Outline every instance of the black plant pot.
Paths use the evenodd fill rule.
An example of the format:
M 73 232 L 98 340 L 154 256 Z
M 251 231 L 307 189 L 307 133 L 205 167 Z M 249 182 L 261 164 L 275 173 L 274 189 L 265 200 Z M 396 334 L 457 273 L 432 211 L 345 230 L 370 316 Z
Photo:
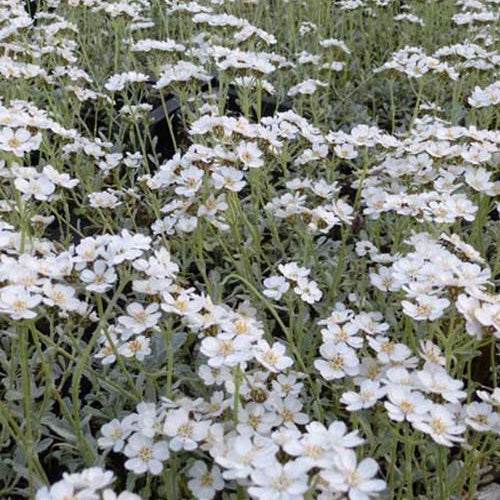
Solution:
M 165 106 L 161 105 L 155 107 L 149 116 L 152 123 L 150 126 L 150 134 L 152 139 L 156 138 L 155 154 L 162 159 L 167 159 L 173 157 L 175 153 L 175 149 L 174 144 L 178 144 L 182 142 L 186 132 L 182 127 L 182 104 L 175 95 L 169 94 L 164 98 Z M 261 100 L 261 116 L 271 116 L 278 112 L 284 112 L 292 109 L 292 103 L 287 100 L 278 104 L 276 99 L 264 95 Z M 242 111 L 238 101 L 238 93 L 234 86 L 230 85 L 228 89 L 226 106 L 229 111 L 234 114 L 241 115 Z M 217 92 L 220 87 L 219 79 L 214 75 L 210 83 L 201 88 L 206 91 L 210 89 Z M 155 81 L 149 82 L 152 86 Z
M 38 20 L 35 18 L 36 14 L 41 8 L 44 4 L 44 0 L 24 0 L 24 4 L 26 12 L 28 13 L 33 20 L 33 24 L 36 25 Z M 56 7 L 49 7 L 49 8 L 45 10 L 49 13 L 50 13 L 54 12 L 55 8 Z
M 180 143 L 183 134 L 182 125 L 182 105 L 178 98 L 172 95 L 168 95 L 164 100 L 165 106 L 161 105 L 153 109 L 149 116 L 150 122 L 149 135 L 151 140 L 149 145 L 154 148 L 155 156 L 162 160 L 169 159 L 173 157 L 175 153 L 175 145 Z M 155 141 L 153 145 L 151 141 Z
M 33 19 L 37 11 L 39 4 L 41 4 L 41 0 L 26 0 L 25 3 L 25 9 L 29 15 L 30 15 Z

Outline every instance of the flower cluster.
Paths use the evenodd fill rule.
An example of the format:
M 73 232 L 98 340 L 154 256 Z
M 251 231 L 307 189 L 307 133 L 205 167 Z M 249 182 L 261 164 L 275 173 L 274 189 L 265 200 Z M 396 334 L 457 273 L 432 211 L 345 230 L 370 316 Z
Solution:
M 468 100 L 468 102 L 472 107 L 477 108 L 481 108 L 496 105 L 500 103 L 500 81 L 498 81 L 484 88 L 476 86 L 474 90 Z
M 334 421 L 327 427 L 318 422 L 310 422 L 297 397 L 303 386 L 296 375 L 278 376 L 270 386 L 266 372 L 258 372 L 245 380 L 239 392 L 247 402 L 246 406 L 238 410 L 235 428 L 230 430 L 213 421 L 231 407 L 231 400 L 224 399 L 224 392 L 215 392 L 209 402 L 184 398 L 176 402 L 167 400 L 159 407 L 151 403 L 140 403 L 135 413 L 129 414 L 121 420 L 116 419 L 101 427 L 100 447 L 126 455 L 125 467 L 137 474 L 148 472 L 154 475 L 160 474 L 171 452 L 187 451 L 193 454 L 197 451 L 216 463 L 209 468 L 204 460 L 192 458 L 188 471 L 188 487 L 196 498 L 211 499 L 221 490 L 249 484 L 248 491 L 253 498 L 266 499 L 280 495 L 285 498 L 298 498 L 310 488 L 311 471 L 323 480 L 316 487 L 321 498 L 332 493 L 346 493 L 351 498 L 367 498 L 386 488 L 384 481 L 375 478 L 378 467 L 373 459 L 367 458 L 358 463 L 353 449 L 363 443 L 357 431 L 348 432 L 346 425 L 340 421 Z M 203 378 L 208 385 L 226 383 L 226 390 L 231 380 L 221 372 L 216 379 Z M 280 453 L 289 457 L 285 464 L 277 459 Z
M 69 498 L 92 498 L 106 500 L 140 500 L 139 496 L 133 493 L 126 491 L 117 494 L 113 489 L 109 487 L 115 480 L 113 472 L 104 470 L 99 467 L 92 467 L 77 473 L 63 473 L 63 479 L 53 484 L 49 487 L 43 487 L 36 492 L 35 500 L 59 500 Z
M 278 267 L 281 276 L 273 276 L 265 279 L 263 283 L 264 287 L 263 294 L 275 300 L 280 300 L 283 294 L 290 289 L 294 291 L 304 302 L 312 304 L 320 300 L 323 295 L 316 282 L 308 277 L 311 270 L 300 266 L 295 262 L 291 262 L 286 264 L 280 264 Z

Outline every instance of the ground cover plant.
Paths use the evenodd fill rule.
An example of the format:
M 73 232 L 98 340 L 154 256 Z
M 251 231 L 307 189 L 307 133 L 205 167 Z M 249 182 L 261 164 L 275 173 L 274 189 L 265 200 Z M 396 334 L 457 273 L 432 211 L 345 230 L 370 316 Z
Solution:
M 499 0 L 204 0 L 189 2 L 166 0 L 0 0 L 0 498 L 45 500 L 230 499 L 286 500 L 311 499 L 500 499 L 498 352 L 500 333 L 500 212 Z

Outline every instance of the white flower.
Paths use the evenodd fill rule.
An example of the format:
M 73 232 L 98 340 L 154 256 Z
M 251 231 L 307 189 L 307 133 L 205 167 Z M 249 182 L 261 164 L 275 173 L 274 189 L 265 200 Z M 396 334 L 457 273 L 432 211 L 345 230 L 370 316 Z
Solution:
M 496 336 L 500 336 L 500 301 L 494 303 L 483 303 L 480 307 L 475 309 L 474 312 L 475 319 L 484 326 L 488 327 L 492 327 L 496 332 Z
M 302 300 L 310 304 L 312 304 L 320 300 L 322 296 L 322 292 L 319 289 L 316 282 L 307 278 L 299 278 L 297 282 L 297 286 L 294 287 L 294 292 L 300 296 Z
M 273 398 L 269 400 L 269 405 L 277 414 L 280 418 L 282 423 L 289 425 L 297 424 L 298 425 L 303 425 L 309 422 L 310 419 L 308 415 L 300 411 L 303 407 L 303 404 L 300 399 L 292 396 L 288 396 L 284 399 L 278 398 Z
M 275 455 L 278 450 L 278 446 L 271 440 L 258 435 L 246 435 L 236 435 L 228 439 L 225 444 L 223 453 L 215 455 L 215 461 L 220 465 L 226 469 L 223 473 L 223 477 L 228 480 L 247 478 L 255 468 L 268 468 L 274 464 L 275 460 Z
M 130 48 L 132 52 L 149 52 L 152 50 L 164 51 L 168 52 L 175 51 L 184 51 L 185 47 L 181 44 L 176 43 L 174 40 L 169 39 L 165 40 L 145 39 L 141 39 L 131 45 Z
M 100 467 L 92 467 L 83 470 L 77 473 L 63 473 L 63 479 L 68 482 L 72 483 L 77 489 L 89 489 L 96 490 L 104 488 L 114 481 L 114 476 L 113 472 L 104 470 Z
M 411 422 L 420 419 L 423 415 L 429 411 L 432 406 L 432 402 L 426 399 L 423 395 L 416 391 L 412 391 L 405 387 L 389 386 L 387 393 L 388 401 L 385 402 L 384 405 L 388 412 L 389 418 L 399 422 L 406 420 Z
M 111 288 L 117 277 L 116 273 L 112 267 L 108 267 L 106 261 L 102 260 L 98 260 L 94 263 L 93 270 L 85 269 L 80 273 L 80 279 L 85 283 L 87 283 L 86 290 L 98 293 L 103 293 Z
M 445 366 L 446 362 L 446 358 L 442 354 L 441 349 L 430 340 L 420 341 L 421 350 L 419 351 L 419 355 L 428 362 L 436 364 L 441 366 Z
M 203 305 L 202 301 L 195 297 L 184 291 L 182 291 L 175 297 L 166 291 L 163 295 L 163 302 L 161 306 L 163 310 L 169 313 L 173 312 L 174 313 L 182 316 L 196 313 L 201 309 Z
M 180 408 L 175 410 L 169 411 L 165 419 L 163 430 L 164 434 L 171 438 L 170 447 L 173 451 L 178 451 L 182 449 L 190 451 L 197 448 L 199 442 L 206 438 L 210 425 L 210 421 L 196 421 L 190 418 L 188 410 Z
M 322 338 L 324 343 L 331 342 L 338 345 L 341 344 L 351 347 L 355 349 L 360 349 L 363 345 L 363 338 L 357 335 L 360 329 L 357 323 L 353 321 L 340 325 L 332 322 L 327 324 L 327 327 L 321 330 Z
M 251 434 L 255 432 L 259 433 L 261 435 L 268 435 L 271 433 L 272 429 L 280 425 L 282 419 L 273 411 L 267 411 L 263 404 L 253 403 L 254 402 L 246 404 L 245 408 L 240 408 L 238 414 L 238 422 L 237 430 L 242 434 Z
M 491 158 L 491 154 L 483 148 L 473 145 L 468 148 L 463 150 L 461 155 L 464 160 L 469 163 L 476 165 L 486 162 Z
M 499 414 L 494 412 L 492 405 L 482 402 L 474 402 L 465 406 L 465 423 L 478 432 L 489 432 L 494 430 L 498 433 L 500 429 L 500 421 Z
M 468 99 L 469 104 L 473 107 L 479 108 L 498 104 L 500 101 L 500 81 L 497 81 L 492 84 L 488 86 L 483 89 L 479 86 L 475 86 L 474 90 L 471 95 Z
M 353 311 L 347 308 L 343 303 L 337 302 L 333 310 L 330 315 L 327 319 L 321 320 L 317 323 L 320 325 L 337 324 L 345 323 L 344 322 L 352 320 L 353 316 Z
M 187 475 L 191 478 L 188 482 L 188 486 L 195 497 L 200 500 L 211 500 L 216 495 L 217 491 L 223 490 L 225 483 L 220 470 L 218 466 L 213 466 L 209 472 L 207 465 L 202 460 L 196 460 L 189 470 Z
M 229 399 L 225 399 L 225 395 L 223 391 L 217 391 L 212 393 L 209 402 L 204 402 L 200 407 L 204 414 L 209 418 L 218 417 L 230 406 L 231 402 Z
M 242 172 L 232 167 L 225 167 L 224 166 L 215 168 L 211 176 L 215 189 L 221 189 L 225 188 L 231 191 L 236 192 L 240 191 L 247 183 L 243 180 L 243 176 L 244 176 Z
M 252 356 L 250 339 L 242 335 L 235 337 L 229 334 L 220 334 L 216 337 L 207 337 L 203 339 L 199 350 L 208 357 L 208 364 L 212 367 L 220 367 L 223 365 L 232 367 L 249 360 Z
M 80 303 L 74 296 L 76 291 L 70 286 L 58 284 L 54 284 L 47 282 L 43 287 L 44 296 L 43 301 L 46 305 L 55 306 L 64 311 L 74 311 L 78 310 Z
M 95 192 L 88 194 L 89 201 L 91 207 L 96 208 L 105 208 L 111 209 L 115 208 L 121 204 L 117 195 L 109 190 L 107 191 Z
M 347 160 L 355 159 L 358 155 L 357 151 L 355 149 L 352 144 L 347 143 L 343 143 L 345 144 L 339 144 L 334 147 L 334 151 L 337 156 L 342 159 L 349 159 Z
M 246 168 L 259 168 L 263 166 L 264 162 L 262 158 L 262 152 L 259 148 L 256 143 L 252 142 L 247 142 L 243 141 L 239 144 L 236 152 L 239 158 Z
M 305 466 L 297 461 L 290 461 L 283 465 L 276 461 L 269 466 L 254 470 L 251 475 L 253 485 L 248 488 L 249 493 L 254 497 L 260 500 L 300 500 L 304 498 L 304 494 L 308 489 L 308 481 L 307 470 Z
M 361 124 L 352 128 L 349 140 L 353 143 L 360 146 L 371 146 L 375 145 L 375 140 L 380 136 L 380 130 L 376 127 L 371 127 L 367 125 Z
M 306 278 L 310 274 L 310 270 L 306 268 L 300 266 L 295 262 L 291 262 L 287 264 L 279 264 L 278 268 L 285 278 L 293 282 L 297 282 L 301 278 Z
M 119 316 L 118 321 L 124 327 L 134 333 L 138 334 L 156 326 L 161 315 L 161 312 L 158 312 L 160 306 L 156 303 L 149 304 L 145 309 L 140 303 L 134 302 L 127 306 L 126 310 L 129 315 Z
M 105 424 L 101 428 L 102 437 L 98 438 L 98 445 L 102 448 L 112 448 L 113 452 L 120 452 L 124 447 L 126 438 L 130 435 L 131 431 L 130 427 L 117 419 L 113 419 L 113 420 Z
M 47 201 L 55 191 L 55 186 L 45 175 L 41 175 L 34 178 L 26 179 L 19 177 L 15 179 L 14 184 L 17 190 L 29 197 L 33 197 L 38 200 L 43 201 Z
M 466 392 L 462 390 L 464 384 L 463 381 L 456 380 L 449 376 L 445 369 L 437 365 L 426 363 L 423 370 L 417 372 L 418 381 L 419 381 L 422 389 L 430 393 L 440 394 L 445 400 L 451 403 L 458 403 L 462 399 L 466 397 Z
M 176 178 L 175 181 L 177 185 L 175 189 L 175 193 L 182 196 L 189 197 L 193 196 L 197 191 L 201 188 L 204 174 L 203 170 L 194 166 L 191 166 L 187 168 L 182 170 Z
M 275 342 L 272 347 L 264 340 L 259 340 L 254 350 L 256 359 L 265 367 L 270 371 L 276 373 L 284 370 L 293 364 L 293 360 L 289 357 L 285 355 L 286 351 L 285 346 L 278 342 Z
M 383 480 L 375 479 L 374 478 L 378 470 L 378 464 L 372 458 L 365 458 L 358 465 L 355 452 L 351 450 L 346 450 L 334 457 L 334 469 L 330 470 L 325 470 L 320 473 L 321 477 L 329 483 L 333 491 L 346 493 L 350 500 L 367 500 L 371 497 L 375 496 L 386 488 L 386 484 Z
M 338 345 L 331 342 L 327 342 L 320 347 L 320 353 L 323 359 L 318 359 L 313 362 L 315 367 L 326 381 L 342 378 L 347 375 L 352 376 L 359 374 L 359 360 L 355 351 L 346 345 L 338 344 Z
M 479 391 L 478 389 L 477 393 L 478 397 L 483 401 L 493 405 L 495 408 L 496 406 L 497 411 L 500 410 L 500 388 L 496 387 L 491 394 L 486 391 Z
M 371 284 L 381 291 L 396 291 L 401 288 L 401 282 L 397 281 L 394 277 L 390 268 L 384 267 L 380 267 L 377 272 L 370 272 L 369 275 Z
M 351 391 L 344 392 L 340 400 L 344 405 L 345 403 L 347 411 L 357 411 L 363 409 L 369 408 L 378 402 L 377 401 L 385 395 L 386 389 L 380 386 L 380 382 L 377 381 L 365 380 L 360 385 L 359 393 Z
M 65 188 L 70 189 L 74 188 L 80 181 L 77 179 L 71 179 L 69 175 L 65 173 L 61 173 L 54 168 L 50 165 L 46 165 L 43 169 L 43 173 L 49 180 L 55 184 Z
M 345 423 L 341 421 L 333 421 L 327 429 L 323 424 L 316 422 L 311 422 L 306 427 L 307 431 L 312 435 L 320 437 L 324 448 L 332 450 L 337 453 L 341 453 L 348 448 L 353 448 L 360 445 L 365 441 L 359 437 L 359 431 L 357 430 L 351 432 L 347 432 L 347 427 Z
M 450 304 L 449 300 L 444 298 L 441 299 L 433 296 L 416 296 L 417 305 L 414 304 L 408 301 L 403 300 L 402 302 L 404 313 L 416 320 L 434 320 L 442 316 L 443 312 Z
M 112 342 L 112 345 L 106 336 L 102 334 L 99 340 L 101 346 L 99 350 L 95 355 L 96 359 L 101 359 L 101 364 L 106 365 L 113 364 L 116 360 L 116 350 L 119 348 L 120 344 L 116 334 L 116 330 L 111 326 L 108 333 L 109 337 Z
M 421 419 L 414 421 L 412 424 L 414 428 L 428 434 L 439 444 L 449 447 L 454 446 L 455 443 L 464 441 L 464 438 L 460 436 L 466 429 L 464 425 L 457 425 L 451 412 L 444 405 L 434 404 L 431 408 L 429 413 L 422 416 Z
M 118 353 L 127 358 L 131 358 L 133 357 L 142 362 L 147 355 L 151 354 L 151 350 L 150 345 L 151 340 L 143 335 L 139 335 L 133 339 L 128 341 L 124 343 L 118 347 Z
M 351 224 L 354 217 L 352 215 L 354 211 L 353 207 L 346 202 L 340 199 L 332 202 L 331 207 L 332 210 L 337 217 L 347 224 Z
M 150 403 L 142 402 L 137 405 L 136 414 L 132 414 L 131 420 L 134 430 L 138 430 L 143 435 L 150 438 L 155 437 L 159 430 L 159 420 L 157 417 L 158 412 L 155 403 Z
M 162 461 L 167 460 L 170 456 L 168 444 L 166 441 L 154 442 L 152 438 L 146 437 L 139 433 L 135 433 L 130 437 L 124 451 L 125 455 L 129 458 L 124 464 L 126 469 L 131 470 L 137 474 L 142 474 L 146 472 L 156 475 L 160 474 L 163 469 Z
M 82 491 L 78 492 L 78 489 L 71 482 L 64 480 L 60 480 L 49 488 L 45 487 L 38 490 L 36 494 L 35 500 L 63 500 L 84 498 L 95 498 L 95 493 L 91 490 Z
M 369 337 L 368 340 L 369 345 L 377 352 L 377 358 L 381 363 L 386 364 L 392 363 L 397 364 L 401 363 L 409 358 L 412 352 L 405 344 L 392 342 L 389 338 L 378 336 L 375 338 Z
M 36 317 L 37 313 L 31 309 L 35 307 L 42 301 L 42 297 L 39 295 L 33 295 L 24 287 L 19 285 L 5 286 L 0 293 L 0 311 L 9 315 L 13 320 L 26 319 L 32 319 Z
M 114 491 L 110 489 L 107 489 L 102 492 L 102 500 L 141 500 L 141 497 L 133 493 L 126 491 L 124 491 L 117 495 Z
M 80 270 L 85 267 L 85 263 L 92 262 L 98 257 L 104 253 L 104 250 L 101 244 L 95 238 L 83 238 L 76 248 L 75 260 L 78 264 Z
M 155 277 L 162 277 L 175 278 L 179 270 L 179 266 L 171 261 L 171 255 L 166 248 L 162 247 L 154 253 L 154 256 L 147 259 L 139 259 L 133 262 L 133 267 L 139 271 L 143 271 L 150 276 Z
M 125 491 L 118 495 L 110 488 L 105 487 L 115 480 L 112 471 L 106 471 L 99 467 L 91 467 L 80 472 L 71 474 L 63 473 L 63 479 L 55 483 L 49 487 L 43 487 L 36 491 L 35 500 L 96 500 L 102 496 L 102 500 L 141 500 L 138 496 Z
M 327 87 L 327 83 L 313 79 L 308 79 L 290 88 L 287 95 L 291 97 L 295 96 L 299 94 L 306 95 L 310 95 L 314 93 L 320 87 Z
M 154 87 L 158 89 L 161 89 L 169 85 L 174 82 L 184 82 L 196 79 L 204 81 L 210 81 L 210 76 L 205 71 L 203 67 L 187 61 L 180 61 L 175 64 L 168 64 L 163 66 L 161 75 Z
M 111 92 L 120 91 L 125 88 L 126 83 L 131 82 L 145 82 L 149 80 L 149 78 L 146 74 L 140 73 L 133 71 L 124 73 L 112 75 L 108 80 L 104 86 L 106 90 Z
M 211 367 L 207 365 L 200 365 L 198 370 L 198 374 L 204 383 L 204 384 L 208 386 L 213 385 L 221 385 L 232 377 L 232 375 L 229 368 L 225 367 L 215 368 L 217 367 Z
M 223 213 L 227 210 L 228 206 L 226 202 L 226 198 L 225 193 L 221 193 L 216 198 L 212 192 L 209 196 L 205 201 L 199 205 L 197 213 L 198 217 L 204 216 L 208 218 L 211 222 L 216 222 L 217 219 L 215 217 L 219 212 Z
M 272 381 L 272 386 L 273 390 L 277 395 L 281 397 L 285 397 L 289 395 L 296 396 L 298 395 L 304 386 L 304 384 L 298 381 L 299 377 L 297 373 L 290 373 L 289 375 L 281 374 L 278 375 L 275 380 Z
M 283 442 L 282 447 L 287 454 L 297 458 L 297 462 L 304 465 L 308 470 L 317 467 L 328 467 L 331 463 L 334 453 L 324 441 L 324 437 L 321 433 L 317 434 L 313 432 L 309 432 L 302 436 L 299 431 L 297 438 L 290 436 Z M 308 429 L 312 424 L 308 424 Z
M 263 291 L 263 294 L 268 297 L 275 300 L 280 300 L 283 294 L 287 292 L 290 286 L 288 281 L 284 277 L 280 276 L 271 276 L 273 277 L 266 278 L 263 283 L 265 288 Z
M 489 196 L 495 196 L 495 183 L 490 180 L 492 173 L 482 167 L 476 168 L 470 167 L 467 168 L 465 173 L 464 178 L 467 184 L 472 187 L 476 191 L 485 193 Z
M 119 235 L 113 236 L 107 247 L 107 256 L 110 260 L 111 264 L 115 265 L 128 260 L 132 260 L 140 256 L 144 251 L 149 249 L 150 247 L 151 238 L 140 234 L 130 234 L 128 230 L 123 229 Z
M 42 135 L 39 133 L 33 136 L 26 128 L 19 128 L 14 131 L 13 129 L 6 127 L 0 130 L 0 151 L 10 152 L 18 157 L 22 157 L 27 152 L 39 149 L 42 139 Z

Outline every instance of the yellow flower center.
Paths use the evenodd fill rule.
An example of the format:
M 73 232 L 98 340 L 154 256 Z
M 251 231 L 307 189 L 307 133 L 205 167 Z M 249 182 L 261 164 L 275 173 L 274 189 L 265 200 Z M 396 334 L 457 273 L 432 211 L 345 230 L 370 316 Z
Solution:
M 150 461 L 153 457 L 153 453 L 151 447 L 147 446 L 142 446 L 138 454 L 139 458 L 144 462 L 146 462 Z
M 340 355 L 337 355 L 329 361 L 329 364 L 332 369 L 336 370 L 340 370 L 343 368 L 344 364 L 344 356 Z

